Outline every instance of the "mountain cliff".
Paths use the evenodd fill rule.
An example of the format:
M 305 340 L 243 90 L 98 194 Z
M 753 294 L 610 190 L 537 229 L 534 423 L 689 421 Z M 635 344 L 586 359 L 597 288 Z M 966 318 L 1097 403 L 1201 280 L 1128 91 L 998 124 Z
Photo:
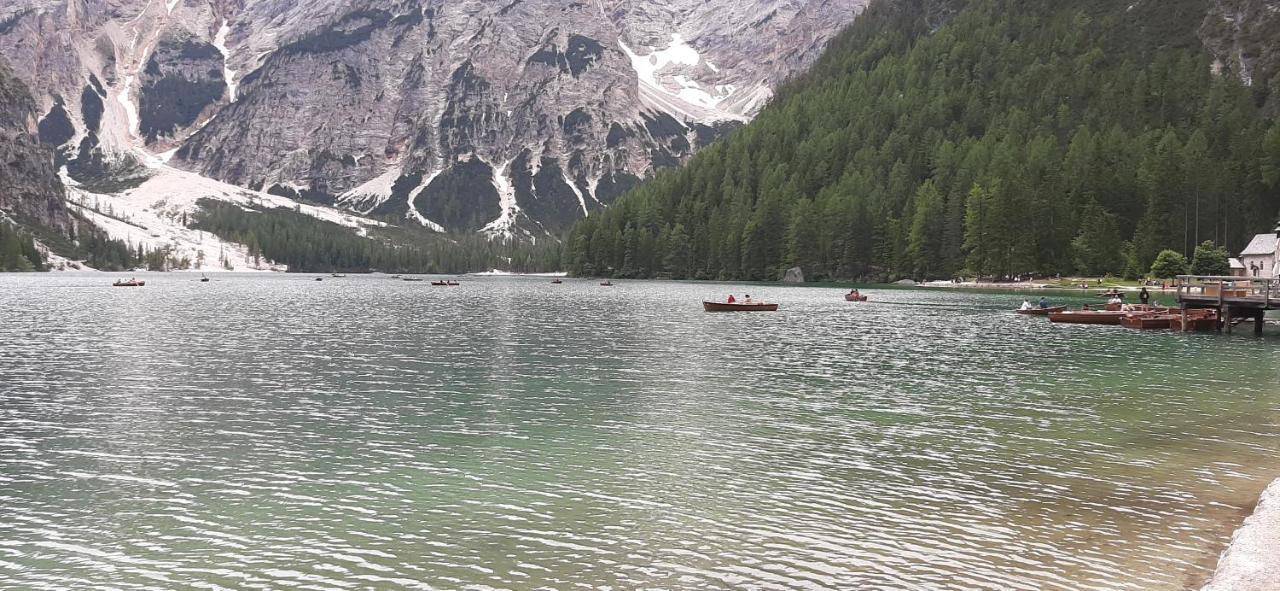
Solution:
M 200 0 L 18 0 L 0 8 L 0 49 L 34 90 L 40 108 L 42 140 L 59 149 L 71 178 L 91 192 L 115 194 L 144 183 L 154 162 L 246 189 L 340 207 L 388 220 L 406 220 L 440 231 L 535 237 L 559 234 L 574 221 L 608 204 L 658 168 L 675 166 L 753 117 L 770 98 L 775 87 L 819 57 L 827 40 L 854 19 L 867 0 L 505 0 Z
M 73 223 L 63 201 L 63 189 L 55 170 L 52 151 L 40 145 L 37 139 L 36 112 L 34 103 L 25 85 L 15 77 L 9 66 L 0 60 L 0 164 L 0 219 L 7 217 L 21 225 L 47 228 L 54 233 L 66 235 L 72 231 Z

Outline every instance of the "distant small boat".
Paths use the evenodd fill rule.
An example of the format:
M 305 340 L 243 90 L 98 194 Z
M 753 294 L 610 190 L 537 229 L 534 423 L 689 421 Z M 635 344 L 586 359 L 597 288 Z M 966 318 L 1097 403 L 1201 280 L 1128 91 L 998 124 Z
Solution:
M 140 287 L 145 286 L 145 281 L 140 281 L 135 279 L 131 279 L 126 281 L 120 280 L 115 281 L 112 285 L 115 287 Z
M 728 303 L 704 301 L 703 304 L 705 312 L 770 312 L 779 310 L 779 304 L 759 303 L 753 303 L 749 304 L 743 303 Z
M 433 286 L 459 286 L 461 283 L 454 281 L 434 281 L 430 284 Z
M 610 281 L 600 282 L 600 286 L 610 287 L 615 285 Z
M 564 282 L 560 279 L 554 279 L 554 280 L 550 282 L 553 284 L 561 284 Z
M 850 294 L 845 294 L 845 300 L 849 302 L 864 302 L 868 301 L 868 296 L 860 294 L 848 293 Z
M 402 275 L 397 274 L 395 275 L 390 276 L 391 279 L 401 279 L 402 277 Z
M 202 275 L 202 277 L 200 280 L 200 282 L 210 282 L 210 279 L 206 276 Z
M 1062 312 L 1066 310 L 1067 306 L 1064 305 L 1055 307 L 1041 308 L 1019 309 L 1015 310 L 1016 313 L 1024 315 L 1041 316 L 1047 316 L 1056 312 Z
M 330 275 L 335 278 L 344 278 L 347 276 L 344 274 L 334 273 Z
M 323 281 L 323 278 L 321 277 L 316 277 L 314 280 L 318 282 Z
M 406 282 L 422 282 L 426 280 L 422 278 L 410 277 L 405 277 L 401 279 Z

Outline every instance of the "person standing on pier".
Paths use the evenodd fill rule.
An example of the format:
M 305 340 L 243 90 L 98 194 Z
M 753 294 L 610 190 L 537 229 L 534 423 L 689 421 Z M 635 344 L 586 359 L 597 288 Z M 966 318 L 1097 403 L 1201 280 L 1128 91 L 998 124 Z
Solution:
M 1144 305 L 1148 305 L 1151 297 L 1151 294 L 1144 285 L 1140 292 L 1139 296 L 1140 302 Z

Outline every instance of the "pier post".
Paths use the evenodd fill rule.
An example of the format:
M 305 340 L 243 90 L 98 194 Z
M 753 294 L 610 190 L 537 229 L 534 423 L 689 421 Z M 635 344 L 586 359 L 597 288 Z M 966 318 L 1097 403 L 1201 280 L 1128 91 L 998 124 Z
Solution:
M 1254 320 L 1254 335 L 1260 337 L 1263 333 L 1265 311 L 1261 310 L 1256 312 Z
M 1187 308 L 1185 302 L 1181 306 L 1181 320 L 1180 329 L 1183 333 L 1188 331 L 1187 320 Z
M 1233 318 L 1232 309 L 1229 305 L 1222 308 L 1223 312 L 1223 326 L 1225 329 L 1225 333 L 1229 335 L 1233 333 L 1233 328 L 1232 324 Z

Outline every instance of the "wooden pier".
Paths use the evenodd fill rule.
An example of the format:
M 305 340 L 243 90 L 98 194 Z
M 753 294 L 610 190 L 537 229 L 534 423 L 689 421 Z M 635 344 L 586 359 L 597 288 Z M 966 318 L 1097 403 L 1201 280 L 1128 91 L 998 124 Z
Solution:
M 1236 321 L 1254 320 L 1254 333 L 1261 336 L 1264 324 L 1264 315 L 1267 310 L 1280 309 L 1280 279 L 1248 277 L 1182 275 L 1178 277 L 1176 297 L 1185 320 L 1188 309 L 1213 309 L 1217 311 L 1219 320 L 1218 331 L 1230 333 Z

